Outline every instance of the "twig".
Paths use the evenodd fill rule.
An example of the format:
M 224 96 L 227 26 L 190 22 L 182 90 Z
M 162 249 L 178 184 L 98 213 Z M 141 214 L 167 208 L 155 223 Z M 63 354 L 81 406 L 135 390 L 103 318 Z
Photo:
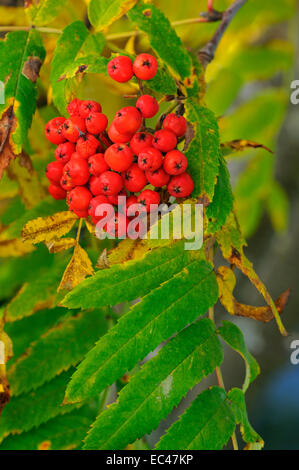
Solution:
M 205 68 L 213 59 L 217 48 L 217 47 L 227 28 L 236 14 L 239 10 L 248 0 L 236 0 L 227 10 L 223 12 L 221 21 L 220 25 L 212 38 L 199 52 L 199 58 Z

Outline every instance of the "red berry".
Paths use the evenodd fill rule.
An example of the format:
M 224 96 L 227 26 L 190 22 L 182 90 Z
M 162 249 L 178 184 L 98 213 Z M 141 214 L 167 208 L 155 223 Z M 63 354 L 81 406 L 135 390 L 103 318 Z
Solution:
M 160 151 L 157 149 L 153 147 L 148 147 L 143 150 L 139 153 L 138 160 L 138 165 L 142 170 L 146 171 L 148 170 L 153 171 L 161 167 L 163 161 L 163 157 Z
M 127 229 L 129 221 L 129 219 L 124 214 L 120 213 L 115 213 L 115 216 L 104 226 L 104 230 L 112 236 L 114 236 L 117 238 L 121 237 L 125 237 L 127 233 Z
M 91 175 L 98 176 L 105 171 L 106 171 L 110 168 L 109 167 L 105 161 L 104 156 L 102 153 L 98 153 L 93 155 L 88 158 L 88 163 L 89 171 Z
M 74 186 L 72 182 L 71 177 L 65 172 L 64 172 L 61 178 L 60 182 L 60 186 L 66 191 L 70 191 Z
M 65 198 L 67 194 L 61 187 L 53 183 L 51 183 L 48 188 L 49 193 L 54 199 L 58 200 L 65 199 Z
M 143 95 L 138 98 L 136 103 L 136 107 L 140 112 L 141 113 L 143 118 L 151 118 L 155 116 L 159 110 L 159 105 L 157 101 L 153 96 L 147 95 Z
M 172 177 L 167 187 L 167 189 L 170 195 L 178 198 L 185 197 L 189 196 L 192 192 L 194 187 L 194 183 L 190 175 L 186 173 L 185 173 L 175 176 Z
M 118 194 L 112 195 L 107 196 L 108 202 L 114 205 L 116 205 L 120 202 L 118 200 L 119 196 L 127 197 L 127 194 L 125 190 L 126 189 L 122 189 Z
M 87 159 L 91 156 L 95 154 L 100 147 L 100 143 L 99 142 L 94 136 L 90 134 L 86 134 L 78 139 L 76 146 L 76 151 L 82 158 Z
M 115 171 L 121 172 L 127 170 L 131 165 L 133 161 L 133 153 L 129 147 L 124 144 L 114 144 L 106 149 L 104 156 L 105 160 L 109 167 Z
M 52 143 L 56 145 L 63 143 L 66 140 L 62 132 L 62 127 L 66 119 L 62 117 L 58 117 L 51 120 L 46 124 L 45 129 L 45 134 L 47 139 Z
M 138 201 L 137 196 L 133 195 L 132 195 L 128 197 L 126 201 L 126 207 L 127 209 L 134 204 L 138 204 Z
M 139 129 L 142 123 L 142 117 L 140 113 L 136 108 L 131 106 L 127 106 L 119 110 L 116 114 L 114 119 L 114 123 L 117 131 L 123 134 L 129 133 L 133 134 Z
M 144 132 L 139 132 L 135 134 L 134 135 L 130 141 L 130 146 L 134 154 L 138 156 L 140 152 L 146 148 L 151 147 L 152 145 L 153 140 L 153 136 L 151 134 Z
M 166 154 L 163 163 L 163 167 L 166 172 L 170 175 L 178 175 L 184 173 L 188 165 L 188 161 L 186 157 L 183 153 L 178 150 L 172 150 Z
M 127 190 L 131 192 L 138 192 L 142 190 L 146 185 L 147 184 L 147 180 L 144 171 L 142 171 L 136 163 L 133 163 L 126 171 L 122 173 L 122 177 L 124 181 L 124 185 Z
M 133 64 L 133 71 L 136 77 L 142 80 L 147 80 L 151 79 L 156 75 L 158 66 L 157 60 L 151 55 L 146 53 L 142 53 L 137 56 Z
M 63 172 L 63 168 L 64 168 L 63 164 L 57 161 L 51 161 L 47 166 L 46 171 L 46 175 L 50 182 L 55 183 L 58 185 L 62 176 Z
M 79 105 L 79 114 L 81 118 L 86 119 L 89 115 L 91 113 L 101 113 L 102 109 L 100 104 L 95 101 L 87 100 L 82 100 Z
M 106 130 L 106 128 L 108 124 L 108 120 L 105 114 L 96 112 L 91 112 L 88 116 L 85 121 L 87 130 L 90 134 L 92 134 L 96 135 L 101 133 Z
M 159 205 L 160 201 L 160 194 L 155 191 L 149 190 L 149 189 L 141 192 L 137 199 L 139 203 L 145 206 L 147 212 L 151 212 L 152 208 L 151 209 L 151 205 L 156 204 L 154 205 Z
M 81 102 L 82 101 L 76 98 L 75 98 L 68 104 L 67 108 L 67 112 L 68 112 L 70 116 L 79 116 L 79 107 Z
M 88 189 L 86 187 L 82 186 L 77 186 L 71 190 L 68 194 L 67 201 L 70 209 L 73 210 L 83 211 L 88 210 L 89 205 L 91 198 L 92 200 L 92 195 Z
M 132 62 L 130 58 L 126 56 L 118 56 L 108 62 L 107 67 L 107 71 L 110 77 L 114 80 L 118 82 L 123 83 L 129 81 L 133 76 L 133 69 Z
M 102 204 L 109 204 L 108 198 L 106 196 L 102 195 L 98 195 L 98 196 L 92 198 L 89 203 L 88 212 L 90 216 L 91 216 L 93 221 L 97 223 L 102 218 L 107 214 L 105 214 L 101 215 L 103 216 L 96 215 L 96 208 Z
M 115 143 L 128 143 L 130 140 L 132 136 L 132 134 L 130 133 L 121 133 L 116 129 L 115 124 L 116 123 L 112 122 L 108 130 L 108 135 L 111 141 Z
M 158 149 L 162 152 L 168 152 L 176 147 L 177 143 L 177 138 L 175 134 L 171 131 L 165 129 L 161 129 L 163 130 L 156 131 L 154 135 L 153 146 Z
M 78 139 L 86 130 L 85 120 L 78 116 L 72 116 L 64 122 L 62 132 L 63 136 L 69 141 L 75 143 Z
M 112 171 L 107 171 L 103 173 L 98 177 L 98 180 L 99 190 L 98 194 L 110 195 L 114 195 L 119 193 L 121 190 L 123 186 L 123 181 L 120 175 L 119 174 Z
M 162 169 L 164 168 L 160 168 L 154 171 L 146 171 L 146 177 L 149 183 L 155 187 L 160 187 L 165 186 L 168 182 L 170 178 L 170 176 Z
M 89 214 L 88 215 L 88 210 L 86 209 L 83 210 L 71 209 L 78 217 L 79 218 L 87 218 Z
M 55 156 L 56 160 L 64 164 L 66 164 L 71 158 L 75 151 L 75 146 L 73 143 L 69 142 L 64 142 L 66 143 L 60 144 L 58 145 L 55 152 Z
M 82 158 L 73 158 L 65 165 L 64 170 L 65 172 L 71 179 L 73 186 L 79 186 L 83 185 L 87 183 L 89 179 L 89 171 L 88 164 L 86 160 Z
M 186 133 L 187 127 L 187 123 L 186 119 L 182 116 L 178 115 L 174 113 L 169 113 L 166 117 L 163 122 L 163 129 L 166 129 L 172 131 L 177 137 L 181 137 Z

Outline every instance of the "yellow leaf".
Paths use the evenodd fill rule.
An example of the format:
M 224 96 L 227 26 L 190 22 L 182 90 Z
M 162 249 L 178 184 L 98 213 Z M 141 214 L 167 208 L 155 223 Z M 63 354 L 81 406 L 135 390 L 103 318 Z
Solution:
M 88 256 L 85 250 L 78 244 L 75 247 L 73 255 L 63 275 L 62 279 L 58 288 L 58 291 L 65 290 L 70 290 L 83 281 L 85 277 L 89 275 L 93 275 L 94 272 L 91 261 Z
M 6 240 L 5 239 L 0 241 L 0 257 L 8 257 L 12 256 L 17 257 L 31 252 L 36 248 L 29 242 L 24 242 L 20 239 L 16 239 Z
M 41 217 L 30 221 L 23 227 L 22 232 L 22 236 L 24 240 L 34 243 L 44 242 L 48 242 L 53 240 L 59 238 L 69 232 L 78 218 L 73 212 L 67 211 L 57 213 L 52 216 L 45 217 L 41 218 Z
M 75 239 L 71 238 L 60 238 L 62 239 L 53 240 L 49 242 L 46 244 L 50 253 L 55 253 L 63 251 L 68 249 L 74 246 L 76 242 Z

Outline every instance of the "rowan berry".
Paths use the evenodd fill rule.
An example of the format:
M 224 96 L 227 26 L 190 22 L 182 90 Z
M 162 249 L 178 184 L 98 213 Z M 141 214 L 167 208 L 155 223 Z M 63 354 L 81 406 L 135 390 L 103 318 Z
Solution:
M 159 110 L 159 105 L 157 101 L 153 96 L 147 95 L 143 95 L 138 98 L 136 103 L 136 107 L 140 112 L 143 118 L 151 118 L 155 116 Z
M 116 123 L 112 122 L 108 130 L 108 135 L 110 139 L 113 143 L 127 143 L 131 140 L 132 136 L 132 134 L 130 133 L 121 133 L 116 129 L 115 124 Z
M 67 112 L 68 112 L 70 116 L 79 116 L 79 106 L 81 102 L 82 101 L 76 98 L 75 98 L 68 104 L 67 108 Z
M 106 162 L 113 171 L 121 172 L 127 170 L 131 165 L 133 161 L 133 153 L 131 149 L 127 145 L 123 144 L 114 144 L 106 149 L 104 156 Z
M 45 134 L 47 139 L 52 143 L 56 145 L 63 143 L 66 140 L 62 132 L 62 127 L 66 119 L 62 117 L 58 117 L 51 120 L 46 124 L 45 129 Z
M 166 129 L 172 131 L 177 137 L 181 137 L 186 133 L 187 127 L 187 123 L 186 119 L 182 116 L 178 115 L 175 113 L 169 113 L 165 118 L 163 122 L 163 129 Z
M 75 209 L 71 209 L 78 217 L 79 218 L 87 218 L 89 214 L 88 213 L 88 209 L 81 210 Z
M 122 133 L 129 133 L 133 134 L 139 129 L 142 123 L 142 117 L 140 112 L 136 108 L 131 106 L 127 106 L 119 110 L 116 114 L 114 119 L 114 123 L 116 128 L 118 132 Z
M 88 116 L 85 121 L 87 131 L 91 134 L 97 135 L 105 131 L 108 124 L 108 120 L 106 115 L 102 113 L 97 112 L 93 112 L 88 115 Z
M 85 120 L 78 116 L 72 116 L 64 122 L 62 130 L 62 135 L 63 133 L 64 138 L 71 142 L 75 143 L 78 139 L 86 130 Z
M 89 171 L 91 175 L 98 176 L 105 171 L 106 171 L 110 168 L 109 167 L 106 162 L 102 153 L 98 153 L 93 155 L 88 158 L 88 163 Z
M 148 189 L 146 189 L 140 193 L 137 199 L 138 203 L 142 204 L 146 209 L 148 213 L 152 211 L 151 205 L 159 205 L 160 201 L 160 194 L 155 191 Z
M 113 237 L 119 238 L 121 237 L 125 237 L 127 233 L 127 229 L 129 221 L 125 214 L 120 213 L 116 212 L 115 214 L 104 227 L 103 227 L 106 232 Z
M 70 191 L 74 186 L 72 182 L 71 177 L 65 172 L 64 171 L 60 181 L 60 186 L 66 191 Z
M 130 58 L 126 56 L 118 56 L 108 62 L 107 67 L 107 71 L 110 77 L 114 80 L 118 82 L 123 83 L 129 81 L 133 76 L 133 66 L 132 62 Z
M 155 187 L 161 187 L 166 185 L 169 181 L 170 177 L 163 169 L 164 168 L 160 168 L 154 171 L 146 171 L 145 175 L 149 183 Z
M 92 200 L 92 195 L 88 189 L 86 187 L 82 186 L 76 186 L 68 193 L 67 200 L 68 205 L 71 210 L 82 211 L 88 210 L 89 205 L 91 198 Z
M 138 201 L 137 196 L 133 195 L 132 195 L 128 197 L 126 201 L 126 207 L 127 209 L 134 204 L 138 204 Z
M 167 187 L 167 189 L 170 195 L 176 197 L 180 198 L 181 197 L 185 197 L 189 196 L 192 192 L 194 188 L 194 184 L 193 180 L 190 175 L 186 173 L 182 173 L 182 174 L 175 176 L 172 177 Z
M 151 79 L 156 75 L 158 66 L 157 60 L 150 54 L 146 53 L 142 53 L 137 56 L 133 64 L 133 71 L 136 77 L 142 80 L 147 80 Z
M 76 151 L 82 158 L 87 159 L 101 149 L 101 147 L 99 141 L 91 134 L 85 134 L 84 136 L 80 137 L 77 141 L 76 147 Z
M 151 147 L 152 145 L 153 140 L 153 136 L 150 134 L 146 132 L 139 132 L 135 134 L 134 135 L 130 141 L 130 146 L 134 154 L 138 156 L 140 152 L 146 148 Z
M 59 144 L 56 149 L 55 152 L 55 159 L 63 164 L 66 164 L 71 158 L 75 151 L 75 146 L 73 143 L 69 142 L 64 142 L 66 143 Z
M 106 196 L 102 195 L 98 195 L 98 196 L 92 198 L 89 203 L 88 210 L 88 214 L 91 216 L 94 223 L 96 222 L 96 223 L 100 220 L 106 215 L 104 213 L 102 216 L 96 215 L 96 211 L 98 206 L 102 204 L 109 204 L 108 198 Z
M 165 155 L 163 163 L 163 167 L 166 173 L 170 175 L 178 175 L 184 173 L 188 165 L 188 161 L 186 157 L 183 153 L 178 150 L 172 150 Z
M 161 152 L 157 149 L 153 147 L 148 147 L 143 150 L 139 153 L 138 160 L 138 165 L 142 170 L 146 171 L 148 170 L 153 171 L 161 167 L 163 161 L 163 157 Z
M 97 186 L 99 187 L 99 192 L 96 194 L 113 195 L 118 194 L 121 190 L 123 186 L 123 182 L 122 178 L 119 174 L 112 171 L 107 171 L 103 173 L 98 177 L 98 182 Z
M 49 193 L 54 199 L 58 200 L 65 199 L 65 198 L 67 194 L 65 190 L 64 190 L 59 186 L 54 183 L 51 183 L 48 188 Z
M 171 131 L 164 129 L 155 132 L 153 142 L 153 146 L 162 152 L 168 152 L 176 147 L 177 143 L 177 138 L 175 134 Z
M 107 198 L 110 204 L 117 205 L 119 202 L 118 198 L 121 196 L 126 197 L 127 195 L 127 194 L 125 190 L 126 189 L 122 189 L 118 194 L 112 195 L 108 195 Z
M 89 169 L 88 164 L 86 160 L 82 158 L 73 158 L 65 165 L 64 170 L 65 172 L 71 179 L 73 186 L 79 186 L 84 185 L 88 182 L 89 178 Z
M 57 161 L 52 161 L 47 165 L 46 172 L 46 176 L 50 182 L 55 183 L 58 185 L 62 176 L 64 167 L 62 163 Z
M 122 173 L 122 177 L 124 182 L 124 185 L 127 190 L 131 192 L 138 192 L 142 190 L 146 185 L 147 184 L 147 180 L 144 171 L 140 169 L 138 165 L 134 162 L 126 171 Z
M 82 100 L 79 104 L 79 114 L 81 118 L 86 119 L 89 115 L 91 113 L 101 113 L 102 109 L 101 105 L 98 102 L 90 100 Z

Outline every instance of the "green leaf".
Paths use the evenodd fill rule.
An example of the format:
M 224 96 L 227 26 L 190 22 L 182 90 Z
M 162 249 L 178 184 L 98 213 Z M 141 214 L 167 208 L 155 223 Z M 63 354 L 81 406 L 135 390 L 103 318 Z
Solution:
M 114 265 L 110 268 L 96 272 L 94 276 L 83 281 L 67 295 L 62 301 L 62 305 L 72 308 L 82 307 L 87 308 L 98 307 L 108 305 L 115 305 L 127 300 L 133 300 L 144 295 L 182 269 L 190 258 L 196 255 L 183 250 L 183 245 L 179 242 L 170 247 L 149 251 L 146 255 L 139 259 L 126 262 L 120 265 Z
M 59 415 L 65 414 L 74 409 L 74 405 L 61 406 L 63 399 L 66 386 L 73 371 L 71 370 L 61 374 L 51 381 L 38 389 L 27 394 L 16 397 L 12 397 L 11 401 L 4 408 L 1 416 L 0 425 L 0 441 L 10 434 L 18 434 L 24 431 L 28 431 L 33 428 Z
M 94 0 L 90 0 L 88 7 L 88 15 L 90 23 L 98 30 L 103 30 L 109 26 L 115 21 L 120 18 L 124 15 L 136 4 L 137 0 L 100 0 L 102 1 Z
M 82 21 L 75 21 L 66 27 L 63 31 L 62 35 L 59 37 L 52 62 L 52 65 L 50 77 L 51 83 L 53 90 L 53 99 L 54 103 L 62 115 L 65 115 L 68 98 L 67 81 L 65 80 L 58 81 L 66 68 L 72 64 L 87 38 L 88 38 L 89 34 L 88 30 Z
M 19 395 L 33 389 L 37 388 L 57 375 L 73 366 L 75 366 L 93 346 L 98 339 L 107 329 L 107 322 L 103 311 L 97 310 L 86 312 L 80 312 L 75 315 L 63 320 L 51 328 L 38 339 L 30 344 L 28 348 L 15 364 L 9 369 L 8 378 L 13 395 Z
M 186 116 L 193 129 L 193 137 L 186 150 L 185 154 L 188 160 L 188 169 L 194 180 L 194 186 L 193 197 L 200 197 L 205 206 L 212 202 L 219 169 L 219 137 L 217 120 L 211 111 L 206 108 L 199 105 L 191 98 L 186 101 Z
M 8 33 L 5 38 L 0 41 L 0 79 L 5 85 L 5 103 L 0 105 L 0 117 L 3 118 L 4 112 L 8 113 L 10 122 L 11 129 L 8 137 L 10 146 L 12 151 L 15 155 L 20 154 L 27 137 L 27 133 L 32 121 L 32 117 L 35 111 L 37 94 L 36 81 L 45 56 L 45 52 L 40 35 L 37 31 L 33 30 L 28 32 L 24 31 L 19 31 Z
M 190 261 L 183 270 L 160 287 L 152 291 L 137 304 L 132 307 L 130 311 L 121 317 L 117 325 L 108 332 L 87 355 L 84 361 L 80 364 L 69 385 L 66 392 L 66 402 L 77 402 L 98 393 L 133 368 L 138 361 L 143 359 L 149 352 L 155 349 L 158 345 L 205 313 L 210 306 L 214 305 L 218 298 L 218 290 L 216 280 L 211 266 L 203 260 L 195 261 Z
M 224 225 L 228 215 L 231 211 L 233 207 L 233 196 L 230 181 L 230 176 L 227 167 L 226 163 L 222 157 L 220 157 L 219 164 L 219 174 L 218 176 L 213 199 L 212 203 L 207 207 L 206 212 L 206 216 L 208 220 L 208 233 L 214 233 L 220 229 Z
M 46 272 L 34 281 L 24 284 L 20 290 L 12 300 L 7 307 L 6 313 L 8 322 L 12 322 L 33 314 L 37 311 L 46 308 L 51 308 L 56 304 L 57 292 L 57 288 L 65 266 L 65 259 L 58 261 Z
M 264 443 L 262 439 L 259 434 L 255 432 L 250 423 L 248 419 L 247 411 L 246 407 L 245 398 L 243 391 L 237 388 L 234 388 L 228 392 L 228 398 L 231 402 L 231 406 L 234 412 L 236 418 L 236 422 L 240 425 L 240 429 L 243 440 L 247 443 L 253 445 L 255 444 L 255 450 L 263 448 Z M 251 448 L 250 446 L 247 448 Z
M 178 405 L 189 389 L 210 373 L 221 363 L 223 356 L 222 348 L 216 336 L 214 323 L 207 319 L 202 319 L 181 332 L 173 339 L 151 360 L 145 364 L 142 368 L 121 391 L 117 402 L 100 414 L 93 426 L 86 439 L 84 449 L 121 449 L 156 428 L 161 420 L 167 416 L 174 406 Z
M 240 329 L 236 325 L 232 323 L 227 321 L 223 321 L 223 325 L 219 329 L 219 333 L 226 343 L 230 346 L 242 356 L 245 362 L 246 369 L 246 373 L 245 380 L 243 386 L 243 391 L 246 391 L 251 382 L 253 382 L 260 372 L 260 369 L 258 364 L 254 358 L 249 352 L 245 343 L 243 335 Z
M 86 413 L 84 408 L 73 411 L 63 416 L 58 416 L 37 428 L 19 435 L 9 436 L 4 440 L 0 446 L 0 451 L 5 450 L 68 450 L 80 448 L 85 435 L 92 421 L 90 417 L 85 416 Z
M 35 26 L 42 26 L 47 24 L 54 20 L 56 16 L 58 16 L 61 11 L 65 6 L 67 0 L 39 0 L 37 4 L 33 2 L 29 2 L 29 6 L 25 10 L 29 17 L 31 23 Z
M 221 450 L 232 435 L 236 426 L 234 415 L 232 411 L 224 389 L 217 387 L 212 387 L 202 393 L 193 401 L 191 405 L 177 421 L 168 430 L 158 443 L 155 448 L 161 450 Z
M 181 77 L 183 79 L 191 75 L 191 58 L 180 39 L 172 27 L 169 21 L 162 12 L 152 5 L 142 3 L 138 3 L 128 14 L 129 19 L 142 31 L 148 35 L 151 46 L 160 58 L 170 67 L 177 77 Z
M 95 55 L 89 54 L 90 55 L 83 56 L 76 59 L 66 66 L 61 77 L 65 80 L 66 79 L 70 79 L 83 72 L 86 73 L 107 74 L 107 65 L 110 60 L 102 56 Z
M 62 317 L 70 316 L 73 312 L 67 309 L 59 307 L 57 307 L 50 310 L 46 309 L 36 313 L 36 314 L 11 323 L 6 323 L 5 328 L 6 332 L 13 342 L 13 350 L 14 354 L 7 365 L 9 369 L 10 369 L 20 355 L 24 353 L 30 343 L 39 339 L 48 329 L 52 327 L 60 321 Z
M 177 90 L 177 86 L 175 80 L 171 75 L 166 67 L 159 66 L 157 72 L 157 73 L 153 79 L 149 80 L 144 83 L 145 88 L 148 88 L 156 92 L 163 94 L 171 95 L 176 94 Z

